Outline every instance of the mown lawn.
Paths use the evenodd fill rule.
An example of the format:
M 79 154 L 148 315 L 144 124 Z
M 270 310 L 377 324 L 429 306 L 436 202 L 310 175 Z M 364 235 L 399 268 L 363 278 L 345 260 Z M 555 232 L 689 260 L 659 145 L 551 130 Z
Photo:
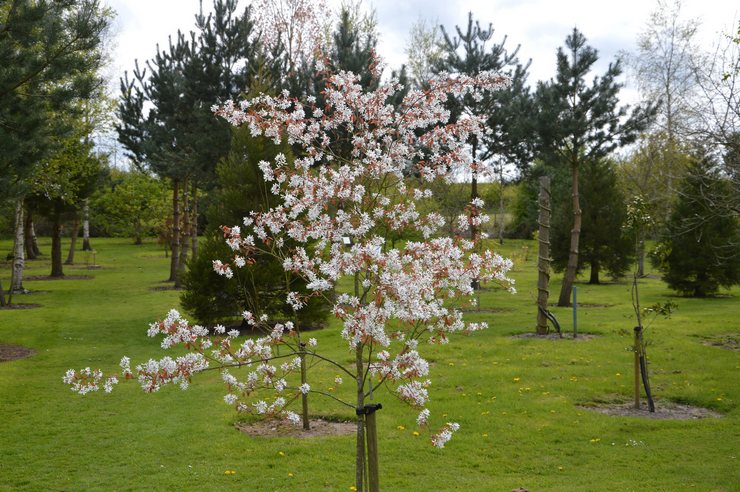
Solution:
M 587 305 L 578 310 L 578 332 L 598 335 L 586 341 L 511 338 L 534 329 L 535 270 L 533 242 L 508 241 L 500 251 L 516 258 L 517 296 L 490 289 L 482 291 L 482 311 L 470 313 L 470 318 L 490 321 L 490 330 L 425 350 L 432 363 L 432 427 L 437 427 L 449 420 L 461 423 L 461 429 L 443 451 L 431 447 L 427 432 L 414 436 L 416 414 L 384 390 L 374 396 L 384 407 L 378 414 L 382 490 L 439 491 L 508 491 L 520 486 L 532 491 L 624 491 L 740 490 L 740 384 L 739 353 L 707 342 L 738 341 L 740 288 L 708 300 L 675 298 L 662 282 L 652 277 L 640 282 L 643 305 L 671 299 L 680 307 L 669 320 L 657 319 L 648 330 L 651 380 L 657 400 L 688 403 L 717 410 L 723 417 L 680 421 L 608 416 L 581 408 L 599 402 L 628 402 L 631 397 L 631 329 L 634 324 L 628 281 L 596 286 L 577 283 L 579 302 Z M 0 310 L 0 343 L 27 346 L 36 352 L 29 358 L 0 363 L 0 490 L 225 490 L 348 491 L 354 480 L 354 436 L 306 439 L 249 437 L 235 430 L 236 415 L 223 401 L 224 390 L 215 372 L 200 376 L 186 392 L 170 386 L 156 394 L 144 395 L 136 384 L 120 384 L 112 394 L 75 395 L 61 381 L 66 369 L 92 366 L 114 373 L 122 355 L 129 355 L 134 363 L 164 356 L 158 342 L 146 336 L 147 325 L 178 305 L 178 292 L 163 289 L 169 263 L 156 245 L 133 246 L 125 239 L 93 239 L 99 269 L 86 269 L 84 253 L 78 253 L 78 265 L 64 269 L 69 276 L 91 275 L 90 279 L 24 282 L 34 293 L 14 297 L 16 302 L 41 304 L 37 309 Z M 352 358 L 334 326 L 314 333 L 320 348 L 347 362 Z M 312 399 L 312 413 L 350 418 L 352 414 L 332 401 Z M 25 275 L 48 275 L 49 241 L 41 241 L 46 259 L 30 262 Z M 335 372 L 318 367 L 311 380 L 329 385 Z M 552 308 L 566 329 L 573 329 L 570 309 Z M 0 279 L 8 287 L 9 263 L 0 265 Z M 10 249 L 9 241 L 0 241 L 2 259 Z M 528 260 L 524 262 L 523 244 L 531 246 Z M 552 289 L 554 298 L 560 286 L 558 275 Z

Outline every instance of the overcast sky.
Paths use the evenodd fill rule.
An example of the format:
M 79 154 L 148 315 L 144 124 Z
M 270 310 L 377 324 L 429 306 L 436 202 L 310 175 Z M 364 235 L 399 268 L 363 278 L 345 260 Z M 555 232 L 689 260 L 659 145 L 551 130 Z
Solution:
M 506 47 L 513 48 L 520 44 L 520 60 L 532 59 L 529 83 L 548 79 L 554 75 L 556 51 L 572 28 L 577 26 L 600 53 L 600 72 L 620 50 L 633 50 L 638 33 L 642 31 L 650 13 L 657 6 L 657 0 L 383 0 L 364 0 L 363 4 L 376 10 L 380 35 L 378 48 L 389 69 L 398 68 L 406 59 L 404 51 L 411 26 L 422 17 L 432 24 L 443 24 L 451 32 L 456 25 L 466 26 L 468 11 L 484 25 L 493 24 L 495 41 L 499 42 L 508 35 Z M 115 49 L 110 74 L 115 84 L 124 71 L 133 69 L 135 59 L 142 61 L 153 57 L 157 43 L 166 45 L 168 36 L 180 29 L 186 32 L 194 28 L 193 18 L 199 7 L 199 0 L 105 0 L 118 14 L 115 23 Z M 697 41 L 708 50 L 723 32 L 730 32 L 739 15 L 738 3 L 731 0 L 683 0 L 682 17 L 699 19 L 702 23 Z M 338 6 L 342 0 L 328 0 L 329 4 Z M 204 0 L 204 8 L 212 6 L 212 0 Z M 635 95 L 628 93 L 626 99 L 631 100 Z M 244 6 L 248 0 L 241 0 Z

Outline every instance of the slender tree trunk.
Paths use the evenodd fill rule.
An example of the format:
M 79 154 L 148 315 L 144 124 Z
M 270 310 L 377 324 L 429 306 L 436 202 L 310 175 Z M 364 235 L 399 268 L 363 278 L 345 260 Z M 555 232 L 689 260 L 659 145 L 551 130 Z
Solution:
M 185 271 L 189 249 L 190 223 L 190 210 L 189 203 L 188 182 L 187 178 L 183 180 L 182 189 L 182 204 L 183 208 L 182 213 L 182 228 L 180 246 L 180 256 L 178 262 L 178 270 L 175 282 L 175 288 L 180 288 Z
M 546 313 L 548 309 L 550 270 L 550 223 L 551 209 L 550 200 L 551 196 L 550 191 L 550 177 L 544 176 L 539 179 L 540 186 L 539 203 L 540 210 L 539 213 L 539 227 L 538 240 L 539 244 L 538 257 L 538 297 L 537 301 L 538 307 L 536 332 L 540 335 L 547 334 L 548 330 Z
M 23 198 L 16 201 L 15 224 L 15 228 L 14 247 L 13 252 L 14 256 L 13 261 L 12 276 L 10 289 L 10 293 L 22 293 L 26 292 L 22 284 L 24 265 L 25 267 L 24 224 L 24 209 Z
M 56 278 L 64 277 L 62 259 L 62 246 L 61 242 L 62 230 L 62 223 L 60 213 L 54 213 L 52 228 L 52 240 L 51 263 L 51 272 L 50 276 Z
M 91 251 L 92 249 L 90 242 L 89 212 L 89 199 L 83 199 L 83 244 L 82 251 Z
M 137 216 L 134 220 L 133 226 L 134 236 L 134 245 L 142 245 L 142 230 L 141 221 Z
M 645 256 L 645 246 L 643 234 L 642 230 L 638 230 L 637 233 L 636 251 L 637 265 L 637 276 L 641 278 L 645 276 L 644 270 Z
M 365 444 L 364 411 L 364 375 L 363 352 L 363 347 L 362 343 L 358 343 L 355 353 L 357 399 L 356 404 L 357 417 L 356 438 L 356 482 L 355 486 L 358 492 L 362 492 L 363 488 L 363 484 L 365 461 Z M 359 274 L 355 272 L 354 279 L 354 287 L 355 297 L 359 299 L 360 291 Z
M 504 203 L 505 205 L 504 194 L 504 184 L 503 163 L 500 168 L 499 177 L 500 188 L 499 205 L 499 235 L 498 233 L 499 244 L 504 244 L 505 217 L 505 210 Z
M 71 240 L 67 258 L 66 257 L 65 265 L 74 265 L 74 258 L 76 250 L 76 246 L 80 225 L 80 221 L 77 212 L 75 212 L 70 238 Z
M 180 239 L 180 221 L 179 198 L 179 179 L 173 179 L 173 197 L 172 201 L 173 211 L 172 232 L 171 243 L 170 274 L 169 281 L 175 281 L 177 284 L 179 253 Z
M 471 202 L 478 198 L 477 167 L 476 157 L 477 151 L 477 138 L 474 136 L 472 145 L 473 169 L 471 176 Z M 471 224 L 471 238 L 473 242 L 477 242 L 480 237 L 480 227 L 474 224 Z M 472 288 L 476 290 L 481 286 L 477 277 L 472 283 Z
M 31 244 L 35 257 L 41 256 L 42 254 L 38 245 L 37 237 L 35 233 L 35 226 L 33 221 L 31 221 L 30 228 Z
M 579 251 L 579 242 L 582 218 L 579 197 L 579 167 L 577 162 L 571 165 L 572 173 L 572 192 L 573 214 L 573 226 L 571 233 L 570 252 L 566 270 L 563 281 L 558 302 L 558 306 L 563 307 L 571 306 L 571 298 L 572 288 L 575 281 L 577 271 Z
M 198 251 L 198 200 L 199 202 L 197 186 L 194 180 L 192 188 L 192 195 L 191 199 L 192 207 L 191 234 L 191 252 L 192 258 L 196 258 Z
M 0 307 L 6 307 L 5 292 L 3 288 L 2 282 L 0 279 Z
M 598 260 L 591 260 L 590 265 L 590 275 L 589 284 L 593 284 L 596 285 L 600 284 L 599 274 L 600 272 L 600 265 Z
M 33 226 L 32 215 L 30 211 L 26 210 L 24 222 L 24 242 L 26 259 L 31 260 L 36 259 L 37 256 L 34 250 L 34 243 Z

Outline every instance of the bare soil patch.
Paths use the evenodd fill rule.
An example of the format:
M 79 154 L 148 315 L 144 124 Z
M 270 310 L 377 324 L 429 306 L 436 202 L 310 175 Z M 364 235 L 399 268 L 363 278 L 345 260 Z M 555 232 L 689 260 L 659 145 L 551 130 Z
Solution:
M 512 312 L 515 310 L 512 308 L 490 308 L 480 307 L 482 308 L 474 307 L 465 308 L 461 309 L 462 312 L 470 313 L 474 313 L 478 312 L 483 313 L 497 313 Z
M 355 422 L 342 421 L 334 421 L 317 418 L 315 419 L 310 419 L 310 430 L 303 430 L 302 426 L 297 426 L 281 421 L 262 421 L 251 423 L 237 423 L 235 428 L 253 437 L 286 437 L 307 438 L 352 435 L 356 432 L 357 427 Z
M 161 291 L 178 290 L 182 290 L 181 288 L 177 288 L 173 285 L 167 285 L 163 286 L 156 286 L 149 289 L 152 291 Z
M 578 333 L 575 339 L 572 332 L 563 332 L 562 336 L 555 332 L 544 335 L 539 335 L 533 332 L 527 332 L 529 333 L 524 333 L 512 335 L 511 338 L 527 338 L 547 340 L 570 340 L 581 341 L 590 340 L 599 337 L 599 335 L 584 333 Z
M 707 337 L 703 337 L 703 344 L 707 346 L 717 347 L 735 352 L 740 352 L 740 334 L 734 333 L 728 333 L 726 334 L 721 334 Z
M 0 362 L 3 362 L 29 357 L 34 354 L 34 350 L 18 345 L 0 344 Z
M 625 416 L 661 420 L 667 419 L 682 420 L 687 420 L 709 418 L 721 418 L 722 414 L 706 408 L 684 404 L 676 403 L 669 400 L 655 400 L 655 412 L 649 412 L 646 400 L 641 400 L 641 405 L 640 409 L 635 409 L 633 403 L 620 403 L 579 406 L 582 409 L 601 413 L 614 416 Z
M 0 307 L 0 310 L 5 310 L 26 309 L 32 309 L 42 307 L 42 305 L 40 304 L 28 303 L 13 303 L 13 304 Z
M 94 276 L 86 275 L 65 275 L 62 277 L 40 276 L 25 276 L 23 280 L 36 281 L 44 281 L 51 280 L 49 281 L 62 280 L 89 280 L 94 279 Z

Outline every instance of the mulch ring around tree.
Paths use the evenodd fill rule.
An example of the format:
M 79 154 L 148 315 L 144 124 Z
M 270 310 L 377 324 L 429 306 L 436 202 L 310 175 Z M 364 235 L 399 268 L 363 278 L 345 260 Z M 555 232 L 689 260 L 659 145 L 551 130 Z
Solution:
M 42 304 L 28 303 L 15 303 L 15 302 L 9 305 L 0 306 L 0 310 L 13 310 L 28 309 L 32 309 L 42 307 Z
M 24 276 L 24 280 L 33 281 L 61 280 L 89 280 L 94 279 L 94 276 L 86 275 L 65 275 L 61 277 L 42 276 Z
M 600 335 L 585 333 L 578 333 L 575 338 L 573 332 L 563 332 L 561 338 L 561 335 L 555 332 L 549 333 L 545 335 L 539 335 L 533 332 L 511 335 L 511 338 L 526 338 L 548 340 L 561 340 L 580 341 L 591 340 L 600 336 Z
M 590 406 L 579 406 L 580 409 L 591 411 L 613 416 L 620 416 L 635 417 L 659 420 L 688 420 L 708 418 L 721 418 L 722 414 L 706 408 L 673 402 L 669 400 L 655 400 L 655 412 L 651 413 L 648 409 L 647 402 L 642 398 L 640 409 L 636 409 L 633 402 L 624 403 L 602 404 Z
M 0 362 L 4 362 L 29 357 L 34 354 L 34 350 L 22 346 L 5 344 L 0 344 Z
M 327 420 L 319 418 L 310 419 L 310 430 L 303 430 L 302 425 L 296 426 L 286 422 L 271 420 L 248 423 L 243 422 L 235 424 L 236 428 L 240 431 L 252 437 L 284 437 L 307 438 L 351 435 L 355 434 L 357 429 L 356 422 Z

